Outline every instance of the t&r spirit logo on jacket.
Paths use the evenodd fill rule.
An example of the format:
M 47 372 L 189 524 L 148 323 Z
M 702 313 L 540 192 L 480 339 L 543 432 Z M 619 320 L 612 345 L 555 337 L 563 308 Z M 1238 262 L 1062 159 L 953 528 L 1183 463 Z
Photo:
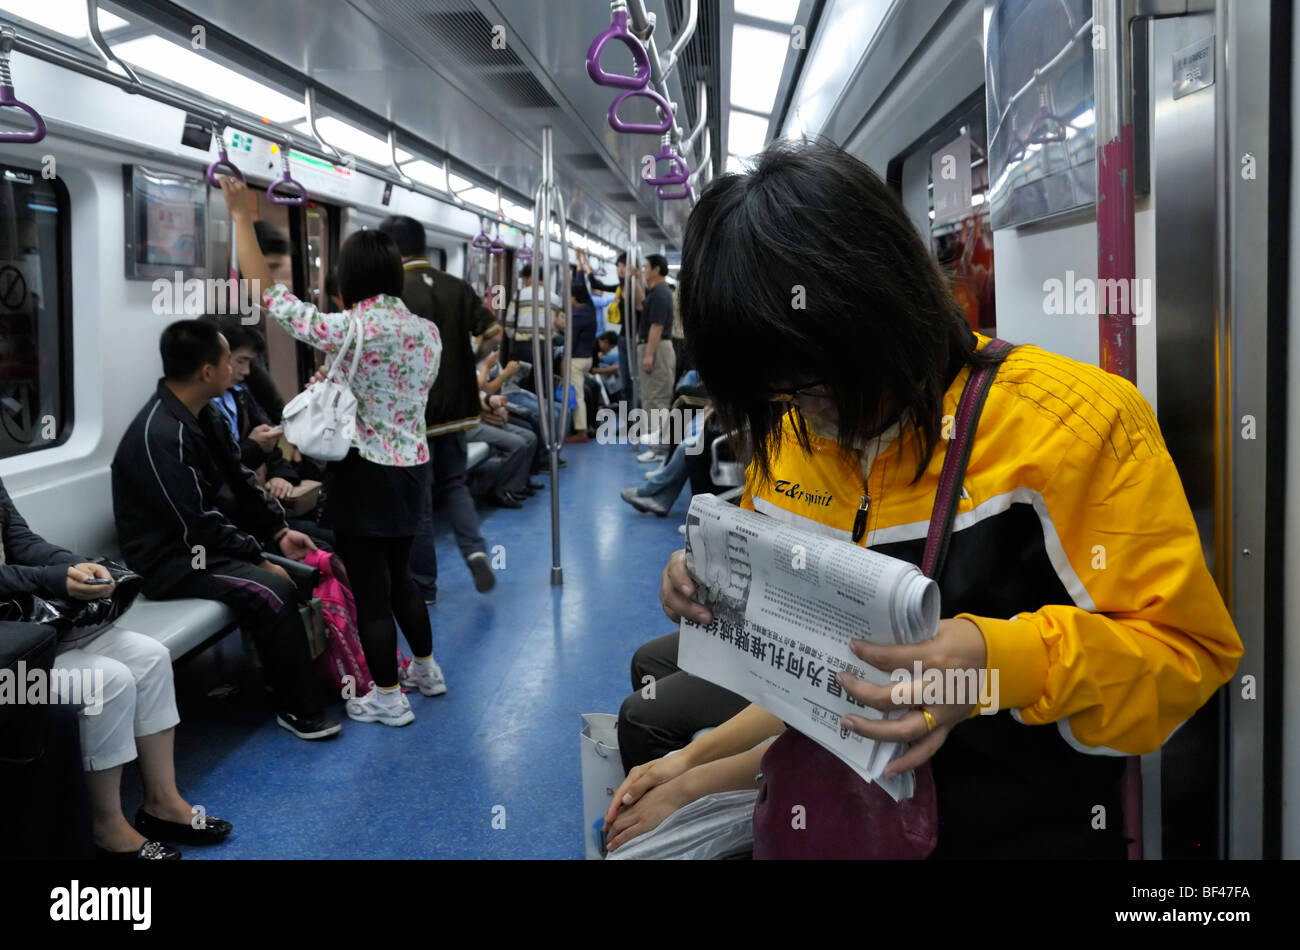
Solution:
M 821 489 L 805 489 L 800 483 L 787 480 L 777 480 L 774 487 L 776 492 L 792 499 L 810 506 L 825 507 L 830 507 L 834 496 L 828 491 Z

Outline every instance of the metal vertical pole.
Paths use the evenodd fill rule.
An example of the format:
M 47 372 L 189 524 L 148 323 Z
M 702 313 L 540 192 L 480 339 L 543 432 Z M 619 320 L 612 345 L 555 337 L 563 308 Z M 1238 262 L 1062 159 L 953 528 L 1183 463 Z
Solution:
M 567 431 L 569 418 L 569 402 L 568 389 L 570 377 L 572 338 L 572 293 L 568 271 L 569 259 L 569 247 L 566 210 L 562 195 L 557 185 L 554 190 L 554 195 L 560 234 L 560 260 L 557 277 L 557 293 L 561 294 L 565 317 L 564 344 L 561 379 L 563 394 L 561 401 L 561 417 L 556 440 L 556 454 L 562 449 L 564 436 Z M 575 392 L 576 398 L 583 398 L 582 392 Z
M 628 348 L 629 390 L 631 397 L 629 411 L 640 407 L 640 373 L 636 334 L 635 273 L 638 266 L 637 237 L 637 222 L 635 213 L 630 213 L 629 218 L 629 238 L 624 283 L 623 318 L 626 331 L 625 344 Z
M 1094 45 L 1096 191 L 1098 288 L 1122 286 L 1112 299 L 1123 302 L 1118 313 L 1107 312 L 1107 294 L 1098 292 L 1100 356 L 1101 368 L 1136 383 L 1135 337 L 1131 296 L 1136 275 L 1134 205 L 1134 148 L 1131 99 L 1133 92 L 1129 31 L 1133 0 L 1093 0 L 1093 25 L 1105 31 Z M 1118 285 L 1106 281 L 1123 282 Z
M 541 182 L 535 204 L 535 221 L 538 244 L 534 251 L 534 260 L 541 265 L 534 270 L 533 302 L 534 324 L 533 335 L 534 379 L 541 417 L 542 438 L 549 458 L 552 550 L 551 585 L 563 585 L 563 573 L 561 568 L 558 457 L 563 441 L 563 416 L 558 427 L 554 424 L 555 386 L 551 341 L 554 328 L 550 296 L 557 282 L 552 270 L 550 222 L 557 203 L 562 216 L 564 209 L 555 185 L 552 128 L 548 126 L 543 129 Z M 561 254 L 567 256 L 567 230 L 560 222 Z M 539 314 L 537 305 L 539 292 L 543 295 Z M 566 319 L 566 335 L 569 331 L 571 319 Z M 567 370 L 568 348 L 567 344 L 565 366 Z

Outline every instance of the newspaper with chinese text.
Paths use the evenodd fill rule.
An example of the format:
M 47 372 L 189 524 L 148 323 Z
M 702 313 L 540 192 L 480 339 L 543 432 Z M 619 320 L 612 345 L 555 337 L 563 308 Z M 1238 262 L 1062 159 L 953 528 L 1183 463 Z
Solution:
M 890 673 L 866 665 L 848 647 L 853 638 L 888 644 L 918 642 L 936 635 L 940 609 L 938 586 L 912 564 L 842 541 L 799 529 L 706 495 L 694 495 L 686 523 L 686 565 L 697 585 L 696 599 L 710 608 L 714 620 L 704 626 L 682 619 L 677 665 L 685 671 L 740 694 L 837 755 L 867 781 L 875 781 L 898 801 L 912 796 L 913 778 L 911 771 L 884 781 L 882 771 L 905 748 L 901 743 L 876 742 L 840 727 L 842 715 L 879 719 L 886 714 L 853 701 L 835 679 L 839 670 L 881 685 L 891 685 Z

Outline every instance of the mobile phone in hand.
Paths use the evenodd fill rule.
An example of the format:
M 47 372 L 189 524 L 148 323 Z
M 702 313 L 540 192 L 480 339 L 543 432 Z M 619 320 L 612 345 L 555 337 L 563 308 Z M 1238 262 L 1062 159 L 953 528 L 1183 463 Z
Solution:
M 113 583 L 111 578 L 92 577 L 80 583 L 95 586 L 109 585 Z

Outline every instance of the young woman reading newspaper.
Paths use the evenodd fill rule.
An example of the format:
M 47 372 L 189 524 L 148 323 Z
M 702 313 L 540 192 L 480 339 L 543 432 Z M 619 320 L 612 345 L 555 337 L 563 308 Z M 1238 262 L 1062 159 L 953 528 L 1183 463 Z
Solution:
M 1208 570 L 1181 482 L 1149 405 L 1133 385 L 1100 369 L 1025 345 L 993 358 L 986 338 L 970 331 L 944 277 L 893 192 L 868 168 L 833 145 L 771 145 L 750 174 L 722 176 L 703 192 L 688 224 L 681 267 L 681 309 L 689 346 L 726 427 L 746 430 L 754 450 L 743 506 L 920 564 L 954 413 L 972 370 L 1000 361 L 974 435 L 947 558 L 938 576 L 944 616 L 935 637 L 914 646 L 874 646 L 855 640 L 855 655 L 882 671 L 998 671 L 997 713 L 980 715 L 971 695 L 911 705 L 895 720 L 845 716 L 843 725 L 869 738 L 911 743 L 886 774 L 930 765 L 940 827 L 933 857 L 1124 857 L 1120 792 L 1125 756 L 1155 751 L 1234 673 L 1243 646 Z M 848 801 L 867 801 L 860 778 L 828 751 L 752 705 L 680 752 L 636 768 L 617 791 L 606 820 L 611 849 L 652 829 L 679 806 L 709 792 L 810 781 Z M 798 855 L 849 858 L 875 855 L 866 813 L 807 814 Z M 709 621 L 679 550 L 662 573 L 660 596 L 668 617 Z M 873 709 L 896 713 L 895 692 L 840 673 L 843 690 Z M 804 506 L 784 488 L 795 483 L 831 499 L 828 505 Z M 756 820 L 755 854 L 786 854 L 765 840 Z M 1104 830 L 1093 827 L 1097 804 L 1110 816 Z

